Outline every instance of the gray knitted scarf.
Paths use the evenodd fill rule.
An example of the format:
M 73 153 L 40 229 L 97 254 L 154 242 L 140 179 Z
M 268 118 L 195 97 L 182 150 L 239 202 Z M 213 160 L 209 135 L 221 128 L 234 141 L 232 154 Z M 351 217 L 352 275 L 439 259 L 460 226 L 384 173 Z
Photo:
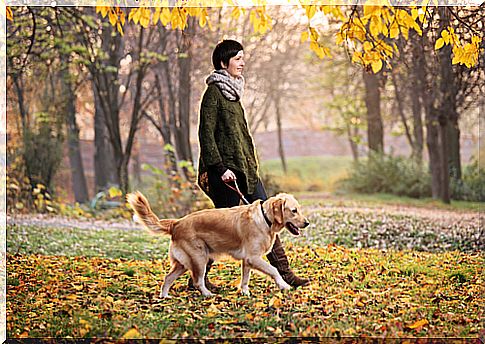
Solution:
M 207 85 L 215 84 L 220 90 L 224 96 L 226 98 L 231 101 L 236 101 L 240 100 L 243 94 L 245 81 L 243 76 L 241 76 L 234 78 L 224 69 L 214 71 L 207 77 L 206 82 Z

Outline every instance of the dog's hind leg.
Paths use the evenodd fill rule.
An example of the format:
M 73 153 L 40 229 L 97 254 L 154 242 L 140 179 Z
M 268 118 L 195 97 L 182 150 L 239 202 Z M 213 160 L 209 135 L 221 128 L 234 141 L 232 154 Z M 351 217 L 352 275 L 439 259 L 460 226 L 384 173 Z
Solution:
M 160 298 L 162 298 L 169 297 L 168 292 L 173 282 L 185 272 L 187 271 L 187 267 L 186 269 L 181 263 L 176 260 L 173 260 L 172 263 L 171 271 L 169 273 L 165 278 L 160 294 Z
M 208 256 L 200 256 L 196 259 L 192 259 L 192 269 L 191 271 L 194 284 L 201 292 L 204 296 L 209 297 L 214 295 L 206 288 L 205 282 L 205 275 L 206 265 L 208 261 Z
M 241 288 L 241 293 L 245 295 L 249 295 L 249 290 L 248 285 L 250 277 L 251 270 L 250 266 L 245 259 L 242 262 L 242 269 Z
M 276 268 L 271 265 L 260 257 L 254 257 L 246 259 L 251 267 L 256 269 L 272 277 L 275 281 L 280 290 L 287 290 L 292 289 L 290 285 L 284 281 L 282 277 Z

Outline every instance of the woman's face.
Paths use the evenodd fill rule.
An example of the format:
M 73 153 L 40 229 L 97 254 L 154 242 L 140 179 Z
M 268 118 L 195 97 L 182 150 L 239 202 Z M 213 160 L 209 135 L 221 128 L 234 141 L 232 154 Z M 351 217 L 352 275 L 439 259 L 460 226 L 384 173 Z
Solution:
M 237 55 L 231 58 L 230 57 L 229 63 L 227 67 L 222 62 L 222 66 L 226 68 L 227 72 L 233 77 L 236 78 L 242 75 L 243 69 L 245 64 L 244 59 L 244 53 L 241 49 L 241 51 L 239 51 Z

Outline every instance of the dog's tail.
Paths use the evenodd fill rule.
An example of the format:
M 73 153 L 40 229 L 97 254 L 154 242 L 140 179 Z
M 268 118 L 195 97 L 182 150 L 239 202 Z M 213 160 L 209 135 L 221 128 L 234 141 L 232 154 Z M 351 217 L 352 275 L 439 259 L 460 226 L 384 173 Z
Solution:
M 159 219 L 154 213 L 151 209 L 148 201 L 143 194 L 138 191 L 137 192 L 131 193 L 126 196 L 127 201 L 135 212 L 134 219 L 137 222 L 141 224 L 145 227 L 151 232 L 156 234 L 163 233 L 171 235 L 172 231 L 173 225 L 176 220 L 172 219 Z

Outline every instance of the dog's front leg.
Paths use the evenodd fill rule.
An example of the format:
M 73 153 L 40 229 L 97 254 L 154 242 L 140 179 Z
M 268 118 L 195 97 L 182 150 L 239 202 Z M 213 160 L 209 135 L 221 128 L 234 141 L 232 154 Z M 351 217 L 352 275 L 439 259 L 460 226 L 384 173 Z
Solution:
M 251 270 L 250 266 L 246 260 L 243 260 L 242 263 L 242 270 L 241 289 L 241 293 L 245 295 L 249 295 L 249 290 L 248 285 L 250 277 Z
M 260 257 L 254 257 L 247 260 L 250 266 L 272 277 L 275 281 L 279 289 L 283 290 L 287 290 L 292 289 L 290 285 L 284 281 L 278 270 Z

